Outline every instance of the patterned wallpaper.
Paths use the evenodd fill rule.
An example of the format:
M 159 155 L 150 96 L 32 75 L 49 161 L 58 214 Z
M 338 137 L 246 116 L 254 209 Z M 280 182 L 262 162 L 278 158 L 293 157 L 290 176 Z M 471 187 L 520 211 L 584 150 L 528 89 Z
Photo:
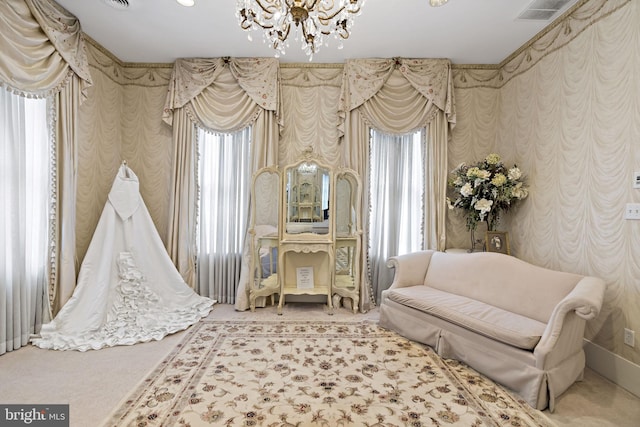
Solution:
M 76 222 L 78 267 L 82 261 L 90 242 L 120 164 L 125 160 L 139 178 L 141 194 L 163 241 L 167 231 L 171 154 L 171 130 L 161 119 L 162 109 L 165 101 L 172 65 L 123 64 L 89 38 L 88 55 L 94 84 L 89 90 L 88 100 L 80 106 L 80 145 L 79 149 L 77 218 Z
M 593 341 L 635 363 L 640 363 L 640 349 L 622 345 L 622 330 L 625 326 L 640 332 L 640 258 L 632 255 L 640 252 L 640 221 L 622 220 L 625 203 L 640 202 L 640 190 L 631 189 L 631 174 L 640 169 L 640 80 L 636 79 L 640 65 L 640 4 L 629 0 L 583 0 L 557 25 L 507 58 L 500 66 L 456 65 L 454 71 L 458 122 L 449 147 L 450 169 L 462 161 L 476 161 L 492 151 L 499 152 L 508 163 L 517 163 L 527 175 L 531 186 L 530 197 L 500 225 L 510 233 L 513 254 L 527 261 L 556 269 L 603 277 L 609 284 L 609 314 L 590 325 L 590 331 L 604 324 Z M 90 39 L 89 56 L 94 86 L 90 89 L 89 98 L 81 107 L 78 202 L 78 262 L 82 261 L 118 167 L 125 158 L 140 178 L 142 195 L 163 240 L 167 229 L 172 132 L 160 119 L 172 64 L 123 64 Z M 340 66 L 282 66 L 281 71 L 284 130 L 280 143 L 280 165 L 293 161 L 307 144 L 314 144 L 314 149 L 331 164 L 340 163 L 338 137 L 333 127 L 341 74 Z M 447 247 L 468 247 L 469 237 L 459 217 L 449 215 Z
M 563 41 L 557 49 L 551 49 L 552 41 L 566 34 L 553 31 L 537 43 L 550 49 L 538 49 L 534 46 L 527 49 L 539 53 L 538 58 L 498 83 L 495 69 L 458 69 L 456 81 L 460 82 L 455 92 L 459 122 L 453 133 L 449 161 L 452 168 L 460 162 L 480 159 L 492 151 L 499 152 L 508 163 L 516 162 L 529 177 L 530 196 L 501 226 L 510 233 L 513 253 L 521 259 L 550 268 L 602 277 L 609 285 L 607 303 L 610 312 L 589 325 L 590 332 L 603 325 L 593 341 L 635 363 L 640 363 L 640 350 L 623 345 L 623 327 L 640 331 L 640 257 L 632 255 L 640 252 L 640 222 L 623 220 L 625 203 L 640 202 L 640 190 L 632 189 L 632 173 L 640 169 L 640 82 L 637 77 L 640 66 L 640 5 L 635 1 L 597 0 L 585 3 L 576 13 L 581 19 L 569 19 L 558 28 L 571 28 L 572 39 Z M 468 245 L 465 227 L 452 218 L 449 224 L 450 246 Z M 515 65 L 509 63 L 502 67 L 515 69 Z M 466 85 L 461 82 L 461 74 L 466 76 Z M 591 12 L 591 19 L 586 19 L 587 11 Z M 520 55 L 511 60 L 519 63 Z

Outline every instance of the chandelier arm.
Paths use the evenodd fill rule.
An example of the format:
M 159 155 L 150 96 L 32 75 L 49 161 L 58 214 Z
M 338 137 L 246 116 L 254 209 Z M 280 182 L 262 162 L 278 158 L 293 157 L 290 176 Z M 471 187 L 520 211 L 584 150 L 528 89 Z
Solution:
M 345 34 L 338 32 L 335 33 L 340 36 L 343 40 L 347 40 L 349 38 L 350 34 L 351 33 L 345 32 Z M 324 30 L 319 32 L 324 35 L 327 36 L 328 36 L 332 34 L 332 32 Z
M 266 6 L 263 4 L 263 0 L 254 0 L 257 5 L 266 13 L 270 15 L 267 19 L 271 19 L 274 15 L 275 13 L 278 9 L 275 4 L 273 4 L 272 0 L 269 0 Z
M 290 32 L 291 26 L 288 22 L 283 32 L 278 32 L 278 39 L 283 42 L 285 42 Z
M 303 22 L 300 26 L 301 27 L 303 42 L 309 45 L 308 38 L 307 40 L 308 34 L 308 33 L 304 24 Z
M 243 18 L 240 24 L 241 29 L 249 31 L 254 23 L 263 29 L 271 29 L 274 27 L 273 24 L 264 24 L 257 20 L 253 20 L 252 22 L 249 22 L 246 16 L 243 16 Z
M 318 15 L 318 20 L 322 22 L 324 26 L 325 25 L 326 25 L 325 21 L 329 21 L 333 19 L 345 10 L 345 6 L 343 6 L 333 13 L 334 14 L 328 15 L 325 13 L 328 11 L 321 11 L 326 14 L 324 16 Z M 348 13 L 358 13 L 356 12 L 349 12 L 348 10 Z
M 309 11 L 314 10 L 318 2 L 318 0 L 312 0 L 312 2 L 311 4 L 307 4 L 308 2 L 308 0 L 304 2 L 306 7 Z
M 254 21 L 253 23 L 254 23 L 263 29 L 273 29 L 275 25 L 271 24 L 264 24 L 258 21 Z M 244 25 L 242 28 L 246 30 L 248 30 L 252 27 L 250 26 L 245 28 Z

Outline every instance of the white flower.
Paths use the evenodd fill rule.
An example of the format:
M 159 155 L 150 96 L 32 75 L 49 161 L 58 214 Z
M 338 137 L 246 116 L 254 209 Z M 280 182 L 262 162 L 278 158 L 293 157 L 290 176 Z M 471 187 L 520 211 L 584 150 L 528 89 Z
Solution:
M 477 178 L 482 180 L 486 180 L 487 179 L 491 176 L 491 172 L 488 171 L 483 169 L 480 169 L 477 175 Z
M 481 218 L 485 218 L 484 217 L 489 211 L 490 213 L 493 204 L 492 200 L 482 199 L 478 200 L 473 207 L 480 212 L 480 214 Z
M 446 199 L 447 206 L 449 210 L 453 210 L 454 209 L 454 205 L 452 203 L 450 198 L 448 196 Z
M 513 181 L 515 181 L 521 178 L 522 174 L 519 168 L 514 166 L 514 167 L 509 169 L 508 174 L 508 178 Z
M 491 172 L 477 167 L 472 167 L 468 169 L 466 174 L 467 178 L 471 179 L 476 181 L 476 185 L 478 185 L 478 183 L 483 181 L 487 179 L 491 176 Z
M 522 183 L 518 183 L 512 190 L 512 195 L 517 199 L 523 199 L 527 197 L 528 195 L 528 191 L 527 189 L 523 187 Z
M 461 193 L 463 197 L 468 197 L 472 195 L 473 193 L 473 189 L 470 183 L 467 182 L 461 187 L 460 192 Z

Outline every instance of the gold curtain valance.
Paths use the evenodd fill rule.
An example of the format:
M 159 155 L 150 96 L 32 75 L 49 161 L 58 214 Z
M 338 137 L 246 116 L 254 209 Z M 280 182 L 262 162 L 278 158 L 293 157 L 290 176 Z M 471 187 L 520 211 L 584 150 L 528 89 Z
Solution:
M 279 64 L 276 58 L 189 58 L 176 60 L 169 85 L 169 89 L 163 112 L 163 120 L 171 126 L 173 119 L 173 110 L 184 107 L 211 86 L 215 86 L 227 66 L 236 82 L 251 100 L 262 109 L 275 112 L 279 118 Z
M 340 134 L 344 136 L 344 124 L 347 113 L 360 107 L 380 94 L 387 97 L 395 93 L 386 86 L 390 81 L 402 91 L 407 91 L 391 79 L 392 75 L 398 74 L 404 77 L 412 89 L 426 99 L 426 104 L 431 105 L 444 112 L 449 123 L 454 124 L 456 120 L 453 96 L 453 79 L 450 61 L 446 59 L 412 59 L 396 58 L 394 59 L 356 59 L 347 61 L 343 71 L 343 82 L 339 104 L 339 126 Z
M 51 0 L 5 0 L 0 3 L 0 75 L 0 85 L 4 85 L 14 91 L 28 96 L 45 97 L 58 92 L 66 85 L 70 77 L 75 74 L 79 77 L 82 99 L 86 99 L 86 91 L 92 84 L 84 43 L 84 38 L 78 19 Z

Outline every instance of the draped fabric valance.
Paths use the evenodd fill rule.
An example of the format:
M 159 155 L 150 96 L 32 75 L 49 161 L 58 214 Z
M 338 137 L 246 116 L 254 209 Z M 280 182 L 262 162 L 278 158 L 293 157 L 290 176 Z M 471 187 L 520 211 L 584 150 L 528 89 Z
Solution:
M 67 84 L 70 76 L 76 75 L 79 79 L 82 99 L 86 99 L 86 89 L 92 85 L 89 67 L 84 45 L 84 38 L 78 19 L 53 1 L 45 0 L 3 0 L 0 4 L 0 66 L 0 85 L 6 86 L 15 92 L 34 97 L 45 97 L 58 92 Z
M 169 86 L 168 94 L 163 111 L 163 120 L 170 125 L 173 123 L 173 110 L 184 107 L 206 91 L 211 95 L 218 93 L 234 100 L 236 104 L 243 101 L 238 101 L 238 97 L 228 91 L 234 91 L 234 86 L 239 86 L 255 105 L 265 110 L 274 112 L 279 118 L 279 62 L 274 58 L 190 58 L 176 60 Z M 215 116 L 215 109 L 225 109 L 227 104 L 213 102 L 212 107 Z M 226 66 L 234 81 L 227 79 L 220 80 Z M 200 121 L 207 116 L 207 111 L 203 110 L 205 106 L 201 105 Z M 226 103 L 229 99 L 220 99 Z
M 202 92 L 183 107 L 189 118 L 200 126 L 212 130 L 220 132 L 233 132 L 245 128 L 255 121 L 258 114 L 263 110 L 239 84 L 228 67 L 224 67 L 219 75 L 215 83 L 205 88 Z
M 339 125 L 340 135 L 344 135 L 344 126 L 347 114 L 377 97 L 384 98 L 378 107 L 369 106 L 369 117 L 380 108 L 387 110 L 379 112 L 378 117 L 385 117 L 387 112 L 392 112 L 395 118 L 389 117 L 384 121 L 388 123 L 381 129 L 393 132 L 407 132 L 419 124 L 411 120 L 401 120 L 410 124 L 404 126 L 395 120 L 405 114 L 399 110 L 404 109 L 414 115 L 419 114 L 425 115 L 432 106 L 444 112 L 448 122 L 454 126 L 456 119 L 453 98 L 453 79 L 450 61 L 446 59 L 363 59 L 347 60 L 343 73 L 343 83 L 339 104 Z M 396 69 L 405 79 L 392 78 Z M 416 94 L 421 95 L 425 100 L 417 99 Z M 407 100 L 411 104 L 407 107 Z M 419 112 L 414 111 L 419 108 Z

